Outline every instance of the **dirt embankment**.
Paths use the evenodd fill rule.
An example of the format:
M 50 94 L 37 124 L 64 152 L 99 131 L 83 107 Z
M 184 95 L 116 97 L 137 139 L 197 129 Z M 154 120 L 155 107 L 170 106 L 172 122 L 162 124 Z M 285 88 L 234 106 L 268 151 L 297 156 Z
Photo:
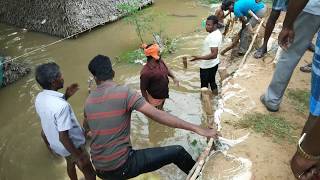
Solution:
M 307 112 L 299 112 L 286 93 L 281 106 L 279 112 L 273 113 L 268 112 L 258 99 L 265 91 L 271 80 L 275 66 L 272 62 L 276 53 L 268 53 L 266 57 L 262 60 L 258 60 L 252 57 L 255 50 L 252 50 L 251 54 L 248 58 L 246 64 L 236 72 L 234 76 L 226 82 L 222 88 L 222 92 L 225 96 L 224 103 L 224 112 L 221 117 L 223 130 L 222 131 L 223 136 L 232 139 L 236 139 L 249 133 L 251 133 L 246 140 L 232 148 L 227 152 L 229 159 L 220 155 L 216 156 L 211 156 L 210 160 L 207 162 L 203 171 L 203 179 L 248 179 L 249 176 L 252 179 L 295 179 L 292 175 L 289 162 L 296 149 L 296 143 L 307 117 Z M 245 129 L 239 126 L 239 122 L 243 119 L 246 114 L 252 114 L 259 113 L 276 117 L 282 117 L 292 127 L 293 131 L 291 135 L 293 142 L 286 139 L 276 138 L 262 133 L 258 133 L 251 129 Z M 305 65 L 312 60 L 312 52 L 306 52 L 296 69 L 292 77 L 287 90 L 300 90 L 309 91 L 310 87 L 310 73 L 304 73 L 299 70 L 300 66 Z M 277 39 L 277 33 L 273 33 L 273 38 Z M 264 29 L 261 30 L 260 37 L 262 37 Z M 245 161 L 239 161 L 245 159 Z

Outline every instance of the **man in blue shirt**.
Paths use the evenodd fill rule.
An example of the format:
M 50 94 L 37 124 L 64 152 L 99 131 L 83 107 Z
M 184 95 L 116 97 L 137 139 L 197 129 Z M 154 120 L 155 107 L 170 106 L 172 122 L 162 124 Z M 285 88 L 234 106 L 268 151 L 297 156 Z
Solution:
M 242 29 L 240 41 L 239 55 L 244 55 L 249 47 L 251 34 L 250 29 L 255 27 L 259 21 L 260 20 L 250 15 L 250 11 L 255 14 L 258 18 L 262 18 L 265 14 L 267 9 L 264 3 L 262 2 L 256 2 L 256 0 L 236 0 L 234 4 L 229 7 L 229 9 L 233 10 L 235 16 L 239 18 L 241 20 L 242 24 Z

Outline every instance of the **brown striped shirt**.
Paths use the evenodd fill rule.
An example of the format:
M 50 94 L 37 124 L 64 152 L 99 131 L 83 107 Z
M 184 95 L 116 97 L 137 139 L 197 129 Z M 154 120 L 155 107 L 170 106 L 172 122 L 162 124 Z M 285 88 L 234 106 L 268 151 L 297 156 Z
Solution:
M 98 86 L 96 90 L 92 91 L 86 101 L 85 106 L 85 113 L 89 127 L 93 135 L 91 145 L 91 152 L 92 161 L 96 169 L 105 171 L 109 171 L 117 169 L 126 162 L 131 145 L 130 138 L 130 128 L 131 114 L 133 110 L 136 110 L 142 106 L 145 102 L 144 98 L 138 93 L 125 86 L 121 86 L 112 81 L 106 81 L 106 82 Z

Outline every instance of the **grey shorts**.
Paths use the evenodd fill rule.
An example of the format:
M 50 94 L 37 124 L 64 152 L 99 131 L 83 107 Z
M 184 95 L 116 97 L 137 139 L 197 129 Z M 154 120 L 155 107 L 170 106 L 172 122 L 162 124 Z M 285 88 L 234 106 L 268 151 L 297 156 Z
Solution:
M 265 6 L 264 8 L 255 13 L 257 17 L 261 18 L 264 17 L 267 11 L 267 7 Z M 258 21 L 253 17 L 251 17 L 249 21 L 249 22 L 253 28 L 254 27 L 260 22 Z

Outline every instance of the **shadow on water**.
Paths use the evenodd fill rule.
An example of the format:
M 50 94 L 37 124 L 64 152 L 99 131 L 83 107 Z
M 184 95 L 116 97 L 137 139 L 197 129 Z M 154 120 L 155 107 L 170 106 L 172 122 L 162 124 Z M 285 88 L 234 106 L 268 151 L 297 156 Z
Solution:
M 33 72 L 30 75 L 12 85 L 0 90 L 0 112 L 1 116 L 0 139 L 0 180 L 7 180 L 40 180 L 45 179 L 50 180 L 67 179 L 64 161 L 51 156 L 48 152 L 40 137 L 40 124 L 33 105 L 35 96 L 40 90 L 34 79 Z M 87 64 L 92 57 L 98 54 L 106 54 L 113 58 L 124 52 L 138 47 L 139 42 L 132 28 L 123 21 L 119 21 L 100 28 L 77 39 L 68 40 L 29 55 L 16 61 L 28 62 L 33 68 L 39 64 L 50 61 L 54 61 L 59 64 L 64 75 L 66 86 L 73 82 L 79 82 L 80 90 L 70 101 L 79 121 L 82 121 L 83 113 L 83 104 L 87 95 L 87 83 L 88 75 Z M 178 52 L 165 58 L 166 61 L 181 81 L 181 87 L 170 86 L 170 99 L 166 101 L 165 110 L 183 119 L 197 124 L 201 124 L 201 104 L 199 98 L 199 72 L 197 64 L 189 64 L 187 70 L 183 69 L 181 57 L 187 55 L 198 54 L 200 45 L 205 35 L 203 32 L 180 38 L 178 44 Z M 191 151 L 188 141 L 188 135 L 200 140 L 199 136 L 183 130 L 177 130 L 160 125 L 141 114 L 136 112 L 132 116 L 132 143 L 135 148 L 140 148 L 178 144 Z M 189 17 L 167 16 L 166 32 L 171 38 L 183 34 L 189 34 L 200 26 L 201 19 L 207 16 L 209 12 L 207 8 L 197 5 L 196 0 L 159 0 L 150 8 L 146 11 L 163 12 L 167 14 L 193 15 Z M 0 24 L 0 52 L 6 55 L 15 57 L 58 40 L 58 38 L 11 27 Z M 126 84 L 135 89 L 139 90 L 139 73 L 142 65 L 120 63 L 115 66 L 116 76 L 116 82 Z M 165 179 L 182 179 L 185 175 L 178 170 L 173 164 L 155 172 Z

